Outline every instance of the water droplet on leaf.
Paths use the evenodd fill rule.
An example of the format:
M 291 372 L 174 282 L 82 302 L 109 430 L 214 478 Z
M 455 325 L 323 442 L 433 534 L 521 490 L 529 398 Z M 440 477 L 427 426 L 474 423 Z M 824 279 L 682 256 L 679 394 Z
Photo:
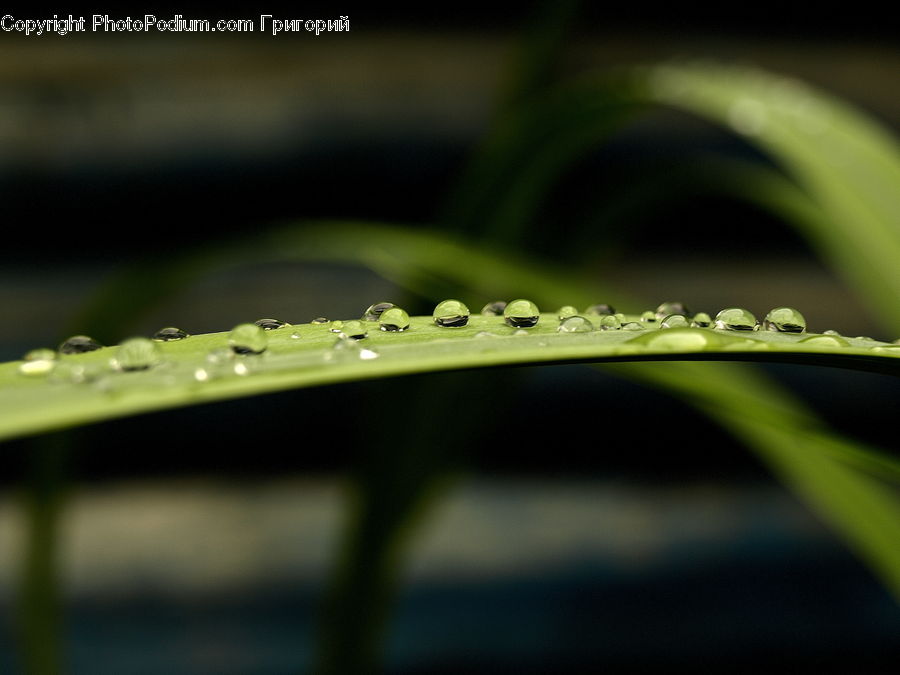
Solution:
M 100 349 L 102 345 L 88 336 L 82 335 L 77 335 L 69 338 L 62 343 L 59 347 L 59 353 L 64 354 L 78 354 L 93 351 Z
M 316 317 L 309 323 L 316 325 L 327 324 L 330 320 L 325 317 Z
M 642 313 L 640 317 L 641 322 L 648 323 L 655 323 L 657 320 L 656 313 L 650 310 L 647 310 Z
M 811 336 L 799 341 L 798 344 L 802 344 L 809 347 L 828 348 L 844 348 L 850 346 L 848 341 L 837 335 L 823 335 Z
M 370 305 L 365 311 L 362 320 L 374 322 L 379 320 L 382 314 L 387 310 L 396 306 L 392 303 L 388 302 L 381 302 Z
M 688 327 L 684 328 L 675 328 L 664 331 L 653 331 L 629 340 L 629 344 L 639 344 L 654 350 L 679 351 L 698 351 L 708 349 L 711 345 L 720 343 L 721 339 L 714 334 L 694 328 Z
M 659 305 L 656 310 L 655 315 L 658 320 L 661 320 L 670 315 L 678 315 L 689 316 L 690 312 L 684 303 L 675 301 L 670 302 L 665 302 Z
M 229 344 L 233 352 L 240 355 L 259 354 L 266 350 L 268 342 L 267 338 L 263 329 L 255 324 L 247 323 L 236 326 L 229 335 Z
M 558 332 L 574 333 L 579 332 L 591 332 L 594 328 L 593 324 L 585 317 L 578 315 L 573 315 L 565 318 L 561 321 L 558 328 Z
M 115 356 L 112 362 L 114 367 L 119 370 L 128 372 L 148 369 L 158 364 L 160 360 L 160 349 L 154 341 L 140 336 L 123 341 L 116 349 Z
M 687 317 L 681 314 L 672 314 L 674 315 L 669 315 L 664 318 L 661 323 L 661 329 L 684 328 L 690 327 L 691 322 L 687 318 Z
M 393 307 L 384 311 L 379 318 L 380 330 L 388 332 L 399 332 L 407 330 L 410 324 L 410 320 L 407 312 L 401 308 L 397 307 Z
M 693 316 L 691 324 L 694 327 L 698 327 L 705 328 L 709 327 L 712 323 L 712 319 L 707 313 L 703 312 L 699 312 Z
M 464 326 L 468 323 L 470 312 L 467 306 L 460 301 L 453 299 L 449 299 L 441 302 L 435 307 L 433 314 L 433 318 L 436 325 L 443 327 L 460 327 Z
M 341 333 L 343 330 L 344 321 L 340 320 L 335 320 L 330 322 L 329 331 L 335 333 Z
M 622 325 L 620 318 L 616 315 L 605 315 L 600 317 L 599 326 L 600 330 L 617 330 L 621 329 Z
M 513 327 L 520 328 L 529 328 L 535 326 L 538 322 L 540 317 L 540 313 L 536 304 L 526 299 L 518 299 L 510 302 L 504 310 L 504 317 L 507 324 Z
M 646 326 L 640 323 L 636 322 L 626 322 L 621 325 L 621 330 L 630 331 L 641 331 L 646 330 Z
M 57 362 L 57 353 L 51 349 L 42 348 L 29 351 L 23 358 L 23 362 L 18 369 L 21 374 L 28 376 L 43 376 L 50 372 L 55 366 Z
M 764 320 L 763 325 L 766 330 L 771 331 L 793 333 L 803 333 L 806 329 L 806 320 L 800 312 L 792 308 L 786 307 L 781 307 L 770 310 Z
M 559 309 L 557 313 L 558 317 L 561 321 L 569 317 L 574 316 L 579 314 L 576 308 L 572 306 L 564 306 Z
M 482 308 L 481 313 L 484 316 L 502 316 L 507 304 L 505 301 L 494 301 L 488 303 Z
M 744 331 L 754 331 L 758 330 L 758 325 L 755 316 L 747 310 L 742 308 L 727 308 L 720 311 L 717 315 L 715 321 L 715 328 L 721 330 Z
M 165 327 L 155 333 L 152 338 L 154 340 L 164 342 L 181 340 L 186 339 L 190 335 L 182 329 L 175 327 Z
M 276 330 L 290 325 L 291 324 L 272 318 L 264 318 L 256 321 L 254 323 L 265 331 Z
M 341 332 L 349 338 L 353 340 L 361 340 L 367 337 L 368 332 L 366 326 L 362 321 L 352 320 L 344 323 Z

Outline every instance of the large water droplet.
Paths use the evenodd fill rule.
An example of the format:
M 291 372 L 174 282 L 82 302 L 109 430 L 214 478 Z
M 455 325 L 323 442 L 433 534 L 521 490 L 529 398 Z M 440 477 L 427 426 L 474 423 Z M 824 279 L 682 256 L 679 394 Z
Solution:
M 117 348 L 112 363 L 116 369 L 124 371 L 132 371 L 145 370 L 158 364 L 160 360 L 160 349 L 156 343 L 149 339 L 141 337 L 136 337 L 123 341 Z
M 252 354 L 260 354 L 266 350 L 268 341 L 263 329 L 255 324 L 245 323 L 237 326 L 232 330 L 229 336 L 229 345 L 234 353 L 243 355 Z
M 42 348 L 29 351 L 23 358 L 23 363 L 21 363 L 18 369 L 21 374 L 28 376 L 43 376 L 50 372 L 55 366 L 57 362 L 57 353 L 51 349 Z
M 703 312 L 699 312 L 693 316 L 691 324 L 694 327 L 698 327 L 705 328 L 709 327 L 712 323 L 712 319 L 707 313 Z
M 401 308 L 397 307 L 393 307 L 384 311 L 379 318 L 380 330 L 388 332 L 398 332 L 408 330 L 410 323 L 409 314 Z
M 291 325 L 288 323 L 272 318 L 264 318 L 256 321 L 253 323 L 266 331 L 275 330 Z
M 809 347 L 828 348 L 845 348 L 850 346 L 849 342 L 838 335 L 823 335 L 811 336 L 799 341 L 798 344 L 803 344 Z
M 316 317 L 309 323 L 317 325 L 324 324 L 325 324 L 329 323 L 329 319 L 325 317 Z
M 763 325 L 766 330 L 771 331 L 793 333 L 803 333 L 806 329 L 806 321 L 802 314 L 795 309 L 787 307 L 781 307 L 770 310 L 764 320 Z
M 599 326 L 600 330 L 619 330 L 622 326 L 622 322 L 618 316 L 619 315 L 605 315 L 600 317 Z
M 64 354 L 78 354 L 93 351 L 102 348 L 102 345 L 88 336 L 82 335 L 77 335 L 69 338 L 62 343 L 59 347 L 59 353 Z
M 614 307 L 608 304 L 599 303 L 590 306 L 585 309 L 585 314 L 604 315 L 612 315 L 616 313 Z
M 573 306 L 564 306 L 559 309 L 557 313 L 558 317 L 561 321 L 569 317 L 573 316 L 578 315 L 578 310 Z
M 715 328 L 721 330 L 746 331 L 754 331 L 758 330 L 758 324 L 754 315 L 746 309 L 740 308 L 727 308 L 720 311 L 717 315 L 715 321 Z
M 655 315 L 658 320 L 661 320 L 670 315 L 678 315 L 689 316 L 690 312 L 684 303 L 675 301 L 670 302 L 665 302 L 659 305 L 656 310 Z
M 675 314 L 664 317 L 660 325 L 661 329 L 683 328 L 690 327 L 691 322 L 687 318 L 687 317 L 681 314 Z
M 678 351 L 695 351 L 704 350 L 715 344 L 721 343 L 721 338 L 712 333 L 688 327 L 661 331 L 653 331 L 629 340 L 629 344 L 640 344 L 655 350 Z
M 488 303 L 482 308 L 481 313 L 484 316 L 502 316 L 508 302 L 502 301 L 493 301 Z
M 347 337 L 354 340 L 361 340 L 367 337 L 368 332 L 366 326 L 362 321 L 352 320 L 343 323 L 341 333 Z
M 451 299 L 440 302 L 435 308 L 433 314 L 433 318 L 436 325 L 443 327 L 460 327 L 464 326 L 468 323 L 470 312 L 467 306 L 459 300 Z
M 152 338 L 154 340 L 164 342 L 181 340 L 186 339 L 190 335 L 182 329 L 175 327 L 165 327 L 155 333 Z
M 507 324 L 513 327 L 520 328 L 529 328 L 535 326 L 538 322 L 540 317 L 540 313 L 537 305 L 529 300 L 523 299 L 518 299 L 510 302 L 504 310 L 504 317 Z
M 387 310 L 396 306 L 392 303 L 388 302 L 381 302 L 370 305 L 365 311 L 362 320 L 374 322 L 379 320 L 382 314 Z
M 585 317 L 578 315 L 565 317 L 561 322 L 557 330 L 560 332 L 572 333 L 581 332 L 591 332 L 594 328 L 593 324 Z

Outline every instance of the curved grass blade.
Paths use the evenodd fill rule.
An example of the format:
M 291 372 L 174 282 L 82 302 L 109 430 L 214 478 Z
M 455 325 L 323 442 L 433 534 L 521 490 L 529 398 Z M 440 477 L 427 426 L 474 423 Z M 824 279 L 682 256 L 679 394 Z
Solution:
M 45 378 L 28 378 L 19 373 L 19 361 L 0 365 L 0 439 L 46 431 L 143 412 L 287 389 L 426 372 L 518 365 L 609 361 L 676 360 L 732 360 L 777 361 L 831 365 L 900 374 L 900 347 L 872 341 L 849 338 L 847 347 L 805 345 L 802 335 L 762 332 L 743 334 L 738 332 L 696 328 L 596 331 L 585 333 L 560 333 L 555 314 L 543 314 L 538 325 L 526 331 L 506 326 L 502 317 L 472 316 L 465 328 L 438 328 L 431 317 L 412 317 L 408 332 L 381 332 L 376 323 L 368 322 L 369 337 L 363 340 L 338 337 L 328 324 L 306 324 L 268 331 L 268 350 L 259 356 L 238 357 L 230 351 L 228 333 L 197 335 L 185 340 L 158 344 L 164 365 L 144 371 L 118 372 L 110 367 L 116 348 L 104 348 L 83 354 L 63 356 L 60 365 Z M 217 363 L 210 363 L 209 354 L 221 349 Z

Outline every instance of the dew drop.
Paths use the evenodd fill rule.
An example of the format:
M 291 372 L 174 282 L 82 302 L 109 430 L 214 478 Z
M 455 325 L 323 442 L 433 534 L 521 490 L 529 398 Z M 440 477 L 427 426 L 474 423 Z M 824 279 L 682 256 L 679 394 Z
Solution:
M 642 331 L 646 329 L 646 326 L 640 323 L 636 322 L 626 322 L 621 325 L 621 330 L 630 331 Z
M 616 313 L 612 315 L 619 321 L 620 325 L 621 324 L 626 322 L 626 317 L 624 313 Z
M 768 312 L 763 322 L 763 327 L 768 331 L 795 333 L 803 333 L 806 329 L 806 321 L 802 314 L 795 309 L 787 307 L 779 307 Z
M 291 334 L 291 339 L 295 339 L 293 340 L 299 339 L 302 337 L 300 331 L 296 330 L 294 330 Z
M 592 305 L 586 308 L 585 314 L 606 315 L 612 315 L 616 313 L 614 307 L 608 304 L 602 304 L 598 304 Z
M 519 328 L 512 332 L 513 337 L 514 336 L 520 336 L 518 337 L 530 335 L 529 334 L 529 332 L 523 328 Z
M 505 301 L 494 301 L 488 303 L 482 308 L 481 313 L 484 316 L 502 316 L 507 304 Z
M 746 309 L 740 308 L 727 308 L 722 310 L 716 315 L 715 324 L 715 328 L 721 330 L 744 331 L 754 331 L 758 330 L 758 324 L 754 315 Z
M 499 336 L 488 331 L 478 331 L 474 336 L 474 338 L 482 339 L 485 338 L 494 338 Z
M 182 340 L 188 338 L 189 334 L 180 328 L 174 327 L 165 327 L 156 332 L 152 337 L 153 340 L 162 342 Z
M 642 313 L 640 317 L 640 321 L 646 323 L 655 323 L 657 320 L 656 313 L 650 310 L 647 310 Z
M 699 312 L 693 316 L 691 323 L 692 327 L 698 327 L 705 328 L 709 327 L 712 323 L 712 319 L 707 313 L 703 312 Z
M 557 313 L 558 317 L 561 321 L 569 317 L 573 316 L 578 315 L 578 311 L 575 307 L 571 306 L 564 306 L 559 309 Z
M 688 327 L 662 331 L 653 331 L 629 340 L 629 344 L 640 344 L 651 349 L 671 351 L 695 351 L 704 350 L 717 343 L 721 342 L 721 338 L 708 332 Z
M 449 299 L 441 302 L 436 306 L 433 313 L 433 317 L 435 324 L 441 327 L 460 327 L 464 326 L 468 323 L 470 312 L 467 306 L 459 300 Z
M 161 358 L 160 349 L 154 341 L 141 337 L 136 337 L 124 341 L 117 347 L 112 362 L 113 367 L 119 370 L 128 372 L 148 369 L 158 364 Z
M 23 358 L 23 363 L 20 364 L 18 370 L 22 375 L 31 376 L 42 376 L 47 374 L 56 366 L 57 360 L 57 353 L 51 349 L 42 348 L 29 351 Z
M 529 300 L 523 299 L 518 299 L 510 302 L 504 310 L 504 317 L 507 324 L 513 327 L 520 328 L 529 328 L 535 326 L 538 322 L 540 317 L 540 313 L 537 305 Z
M 398 332 L 405 331 L 409 328 L 410 322 L 409 316 L 407 312 L 401 308 L 397 307 L 391 307 L 384 311 L 379 317 L 380 330 L 388 332 Z
M 622 322 L 618 315 L 605 315 L 600 317 L 599 326 L 600 330 L 619 330 L 622 326 Z
M 396 306 L 392 303 L 388 302 L 381 302 L 370 305 L 365 311 L 361 320 L 373 322 L 378 321 L 382 314 L 386 311 Z
M 318 325 L 325 324 L 329 323 L 329 319 L 325 317 L 317 317 L 310 321 L 311 324 Z
M 264 331 L 259 325 L 248 323 L 237 325 L 232 331 L 229 336 L 229 344 L 233 352 L 240 355 L 259 354 L 266 350 L 268 341 Z
M 684 328 L 690 327 L 691 322 L 687 318 L 687 317 L 681 314 L 674 314 L 664 317 L 660 325 L 661 329 Z
M 367 337 L 368 332 L 365 325 L 362 321 L 352 320 L 343 323 L 341 333 L 352 340 L 361 340 Z
M 689 316 L 690 312 L 684 303 L 675 301 L 670 302 L 665 302 L 659 305 L 656 310 L 655 315 L 658 320 L 661 320 L 671 315 L 678 315 Z
M 290 326 L 290 324 L 273 318 L 264 318 L 256 321 L 253 323 L 266 331 L 276 330 L 285 327 Z
M 338 358 L 345 359 L 350 358 L 364 360 L 371 360 L 376 358 L 380 355 L 373 349 L 362 347 L 360 342 L 347 336 L 340 336 L 334 343 L 329 351 L 325 353 L 323 357 L 327 361 L 332 361 Z
M 830 329 L 823 332 L 823 335 L 840 336 L 839 332 L 835 330 Z
M 803 344 L 809 347 L 826 348 L 843 348 L 851 346 L 848 341 L 838 335 L 823 335 L 811 336 L 799 341 L 798 344 Z
M 573 315 L 565 318 L 561 321 L 557 332 L 574 333 L 592 332 L 594 328 L 593 324 L 585 317 L 578 315 Z
M 101 348 L 102 345 L 90 337 L 83 335 L 77 335 L 69 338 L 62 343 L 59 347 L 59 353 L 64 354 L 79 354 L 94 351 Z

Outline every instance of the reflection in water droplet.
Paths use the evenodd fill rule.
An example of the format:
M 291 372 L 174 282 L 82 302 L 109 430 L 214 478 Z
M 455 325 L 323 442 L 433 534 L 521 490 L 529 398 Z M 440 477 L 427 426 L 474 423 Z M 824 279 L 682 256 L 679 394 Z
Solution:
M 388 332 L 399 332 L 407 330 L 410 324 L 409 314 L 401 308 L 397 307 L 392 307 L 382 313 L 379 320 L 381 330 Z
M 392 303 L 388 302 L 381 302 L 370 305 L 365 311 L 362 320 L 374 322 L 379 320 L 382 314 L 387 310 L 396 306 Z
M 325 317 L 316 317 L 309 323 L 317 325 L 326 324 L 330 321 Z
M 593 324 L 585 317 L 578 315 L 573 315 L 565 318 L 561 321 L 557 330 L 560 332 L 572 333 L 577 332 L 591 332 L 594 328 Z
M 798 344 L 802 344 L 809 347 L 828 348 L 844 348 L 850 346 L 848 341 L 837 335 L 823 335 L 811 336 L 799 341 Z
M 621 330 L 630 331 L 641 331 L 646 330 L 646 326 L 640 323 L 636 322 L 626 322 L 621 325 Z
M 88 336 L 82 335 L 77 335 L 69 338 L 62 343 L 59 347 L 59 353 L 64 354 L 76 354 L 88 352 L 100 349 L 102 345 Z
M 592 305 L 585 309 L 585 314 L 604 315 L 612 315 L 616 313 L 614 307 L 608 304 L 599 303 L 601 304 Z
M 254 323 L 265 331 L 276 330 L 290 325 L 291 324 L 272 318 L 264 318 L 256 321 Z
M 599 325 L 600 330 L 618 330 L 622 328 L 622 323 L 618 315 L 605 315 L 600 318 Z
M 57 353 L 51 349 L 42 348 L 29 351 L 23 358 L 23 363 L 20 364 L 18 370 L 22 374 L 28 376 L 43 376 L 50 372 L 55 366 L 57 362 Z
M 709 327 L 712 323 L 712 319 L 707 313 L 703 312 L 699 312 L 693 316 L 692 323 L 692 327 L 700 327 L 704 328 Z
M 493 301 L 488 303 L 482 308 L 481 313 L 484 316 L 501 316 L 506 308 L 507 304 L 505 301 Z
M 655 312 L 651 311 L 652 310 L 647 310 L 642 313 L 640 317 L 641 322 L 648 323 L 655 323 L 657 320 Z
M 721 330 L 744 331 L 754 331 L 758 330 L 758 324 L 754 315 L 746 309 L 740 308 L 727 308 L 720 311 L 717 315 L 715 321 L 715 328 Z
M 460 327 L 464 326 L 468 323 L 470 312 L 467 306 L 459 300 L 449 299 L 441 302 L 436 306 L 433 313 L 433 317 L 435 324 L 441 327 Z
M 136 337 L 124 341 L 117 347 L 112 362 L 113 367 L 119 370 L 128 372 L 148 369 L 158 364 L 161 358 L 160 349 L 154 341 L 141 337 Z
M 656 310 L 655 315 L 658 320 L 661 320 L 670 315 L 680 315 L 689 316 L 690 312 L 684 303 L 675 301 L 665 302 L 659 305 Z
M 572 306 L 563 306 L 558 310 L 557 315 L 560 320 L 563 320 L 571 316 L 579 315 L 576 308 Z
M 504 310 L 504 317 L 507 324 L 513 327 L 520 328 L 529 328 L 534 326 L 539 322 L 540 315 L 537 305 L 529 300 L 523 299 L 518 299 L 510 302 Z
M 366 326 L 362 321 L 353 320 L 351 321 L 344 322 L 341 333 L 351 339 L 356 340 L 360 340 L 366 338 L 368 333 Z
M 255 324 L 245 323 L 237 326 L 232 330 L 229 336 L 229 344 L 233 353 L 242 355 L 253 354 L 260 354 L 266 350 L 268 342 L 267 338 L 263 329 Z
M 687 317 L 681 314 L 672 314 L 674 315 L 669 315 L 664 318 L 661 323 L 661 329 L 683 328 L 690 327 L 690 322 Z
M 165 327 L 156 332 L 152 337 L 153 340 L 164 342 L 181 340 L 186 339 L 190 335 L 182 329 L 175 327 Z
M 806 331 L 806 321 L 802 314 L 795 309 L 787 307 L 779 307 L 768 312 L 763 322 L 764 329 L 770 331 L 793 333 L 801 333 Z

